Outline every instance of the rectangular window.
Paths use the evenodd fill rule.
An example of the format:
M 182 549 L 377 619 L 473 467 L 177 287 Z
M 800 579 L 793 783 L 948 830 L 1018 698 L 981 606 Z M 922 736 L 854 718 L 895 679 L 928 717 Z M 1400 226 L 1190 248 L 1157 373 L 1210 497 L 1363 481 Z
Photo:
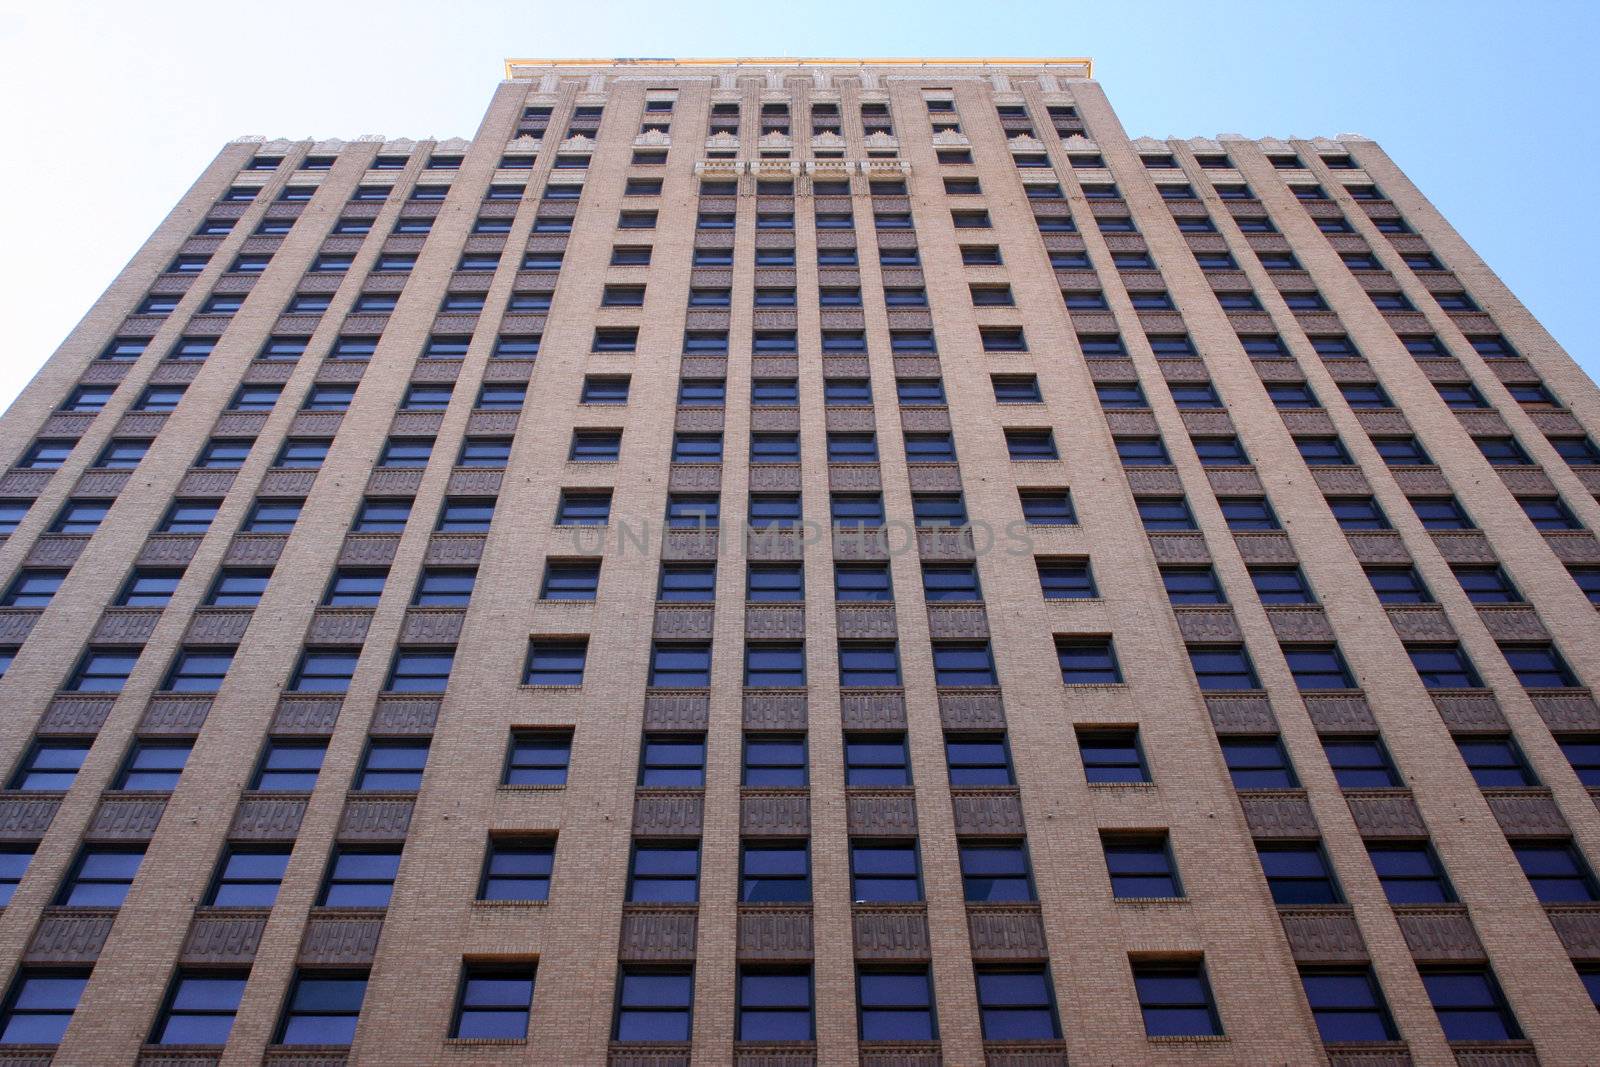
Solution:
M 367 986 L 367 975 L 328 974 L 317 972 L 297 971 L 291 987 L 277 1034 L 277 1043 L 287 1045 L 351 1045 Z
M 693 995 L 693 973 L 687 968 L 672 968 L 625 966 L 619 971 L 613 1039 L 618 1042 L 687 1042 L 691 1036 Z
M 121 790 L 171 792 L 175 787 L 191 751 L 191 741 L 169 742 L 136 741 L 118 776 L 115 788 Z
M 807 749 L 804 735 L 747 734 L 744 741 L 743 773 L 742 785 L 747 788 L 804 788 L 807 784 Z
M 736 1041 L 812 1041 L 814 1036 L 811 968 L 741 966 L 739 973 Z
M 922 568 L 925 599 L 931 602 L 955 601 L 960 602 L 978 602 L 983 600 L 975 563 L 935 563 L 923 562 Z
M 1075 558 L 1042 558 L 1036 558 L 1036 566 L 1040 581 L 1042 593 L 1045 599 L 1075 599 L 1096 598 L 1098 594 L 1087 559 Z
M 36 741 L 29 748 L 26 755 L 11 778 L 9 788 L 22 791 L 64 792 L 70 789 L 87 755 L 90 745 L 88 741 Z
M 1113 896 L 1118 899 L 1178 898 L 1183 896 L 1166 834 L 1155 836 L 1102 834 L 1102 843 Z
M 1137 728 L 1127 729 L 1105 729 L 1080 727 L 1077 731 L 1077 741 L 1087 783 L 1091 784 L 1146 782 L 1151 780 L 1138 740 Z
M 229 846 L 225 851 L 206 900 L 207 907 L 270 908 L 275 901 L 290 858 L 290 849 L 287 845 L 264 848 Z
M 908 786 L 912 783 L 905 734 L 885 734 L 851 733 L 845 735 L 845 758 L 846 786 L 851 787 L 874 788 L 892 788 Z
M 670 688 L 700 688 L 710 686 L 711 647 L 709 643 L 658 642 L 653 645 L 648 685 L 653 687 Z
M 900 686 L 901 678 L 897 647 L 894 642 L 849 642 L 839 644 L 838 653 L 840 686 Z
M 1064 489 L 1021 489 L 1018 494 L 1025 522 L 1031 525 L 1072 525 L 1077 523 L 1069 492 Z
M 1056 638 L 1057 657 L 1064 685 L 1122 683 L 1123 678 L 1110 638 Z
M 89 847 L 81 851 L 55 898 L 56 906 L 117 908 L 122 905 L 144 858 L 143 846 L 136 848 Z
M 266 792 L 310 792 L 315 786 L 326 752 L 326 741 L 305 742 L 270 739 L 266 745 L 252 781 L 251 789 Z
M 804 645 L 798 642 L 790 643 L 776 643 L 746 644 L 745 654 L 744 683 L 747 687 L 777 687 L 802 686 L 806 684 Z
M 1276 737 L 1226 737 L 1219 741 L 1232 782 L 1236 789 L 1296 789 L 1299 784 L 1280 740 Z
M 1202 963 L 1195 961 L 1174 963 L 1136 963 L 1133 967 L 1133 975 L 1147 1036 L 1216 1036 L 1222 1034 L 1222 1026 Z
M 751 563 L 747 569 L 747 600 L 755 602 L 799 602 L 804 600 L 804 581 L 803 568 L 800 563 Z M 704 599 L 712 599 L 709 584 Z
M 804 841 L 790 843 L 778 842 L 744 843 L 741 852 L 741 901 L 745 903 L 789 903 L 810 901 L 811 893 L 808 847 Z
M 0 1011 L 0 1045 L 54 1045 L 60 1042 L 72 1018 L 89 978 L 89 971 L 69 971 L 24 969 L 19 971 L 6 998 L 4 1009 Z
M 1004 734 L 946 734 L 945 749 L 950 785 L 979 787 L 992 786 L 1007 787 L 1016 785 L 1009 758 L 1008 746 Z
M 541 600 L 592 600 L 596 599 L 600 570 L 600 560 L 552 560 L 547 562 L 540 593 Z
M 669 602 L 702 602 L 714 599 L 716 572 L 714 563 L 663 562 L 661 569 L 658 591 L 658 600 Z
M 1455 968 L 1429 968 L 1422 970 L 1421 977 L 1446 1038 L 1451 1041 L 1500 1041 L 1521 1040 L 1523 1034 L 1491 970 L 1486 966 Z
M 1012 966 L 978 965 L 975 969 L 982 1038 L 986 1041 L 1059 1040 L 1061 1033 L 1054 1001 L 1052 984 L 1046 967 L 1042 965 Z
M 454 1020 L 451 1030 L 451 1038 L 480 1040 L 495 1039 L 516 1041 L 526 1038 L 534 984 L 534 966 L 530 964 L 469 964 L 463 966 Z

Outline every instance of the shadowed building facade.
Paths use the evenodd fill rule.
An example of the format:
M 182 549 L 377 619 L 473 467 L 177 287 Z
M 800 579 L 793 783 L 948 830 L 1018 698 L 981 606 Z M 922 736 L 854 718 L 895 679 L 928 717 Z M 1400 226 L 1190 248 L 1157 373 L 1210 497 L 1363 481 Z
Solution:
M 0 897 L 0 1064 L 610 1064 L 616 1067 L 1196 1064 L 1583 1064 L 1600 1044 L 1600 811 L 1600 625 L 1600 392 L 1375 143 L 1364 138 L 1131 140 L 1082 59 L 800 60 L 512 60 L 472 141 L 238 141 L 227 145 L 0 421 Z

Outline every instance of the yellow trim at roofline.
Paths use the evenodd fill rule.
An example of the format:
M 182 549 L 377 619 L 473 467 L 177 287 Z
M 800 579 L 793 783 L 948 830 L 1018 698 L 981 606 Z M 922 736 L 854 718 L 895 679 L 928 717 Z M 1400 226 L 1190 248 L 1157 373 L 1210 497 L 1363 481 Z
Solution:
M 843 66 L 905 66 L 926 67 L 971 66 L 1022 67 L 1072 65 L 1083 66 L 1088 77 L 1093 78 L 1093 60 L 1087 57 L 978 57 L 944 58 L 903 57 L 893 58 L 802 58 L 778 57 L 700 58 L 575 58 L 545 59 L 523 58 L 505 60 L 505 77 L 512 80 L 514 67 L 596 67 L 619 66 L 701 67 L 750 66 L 768 67 Z

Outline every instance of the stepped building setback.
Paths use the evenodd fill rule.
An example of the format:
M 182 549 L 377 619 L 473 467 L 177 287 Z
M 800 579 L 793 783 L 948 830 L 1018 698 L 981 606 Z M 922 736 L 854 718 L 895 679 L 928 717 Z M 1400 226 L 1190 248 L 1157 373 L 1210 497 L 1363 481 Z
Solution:
M 1083 59 L 754 59 L 510 60 L 473 140 L 237 141 L 226 145 L 0 422 L 0 1067 L 458 1065 L 1001 1067 L 1252 1065 L 1555 1067 L 1600 1059 L 1600 624 L 1600 392 L 1375 142 L 1363 137 L 1130 139 Z

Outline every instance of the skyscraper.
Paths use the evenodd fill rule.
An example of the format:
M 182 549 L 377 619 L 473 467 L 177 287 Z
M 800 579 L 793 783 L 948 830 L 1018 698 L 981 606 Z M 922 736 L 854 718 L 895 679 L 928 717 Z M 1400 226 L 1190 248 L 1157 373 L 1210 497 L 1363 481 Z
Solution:
M 1600 392 L 1372 140 L 1129 139 L 1082 59 L 800 60 L 512 60 L 472 141 L 240 141 L 228 144 L 0 422 L 0 643 L 0 839 L 0 1064 L 548 1064 L 934 1067 L 1138 1064 L 1578 1064 L 1600 1049 L 1600 711 L 1589 691 L 1600 677 Z

